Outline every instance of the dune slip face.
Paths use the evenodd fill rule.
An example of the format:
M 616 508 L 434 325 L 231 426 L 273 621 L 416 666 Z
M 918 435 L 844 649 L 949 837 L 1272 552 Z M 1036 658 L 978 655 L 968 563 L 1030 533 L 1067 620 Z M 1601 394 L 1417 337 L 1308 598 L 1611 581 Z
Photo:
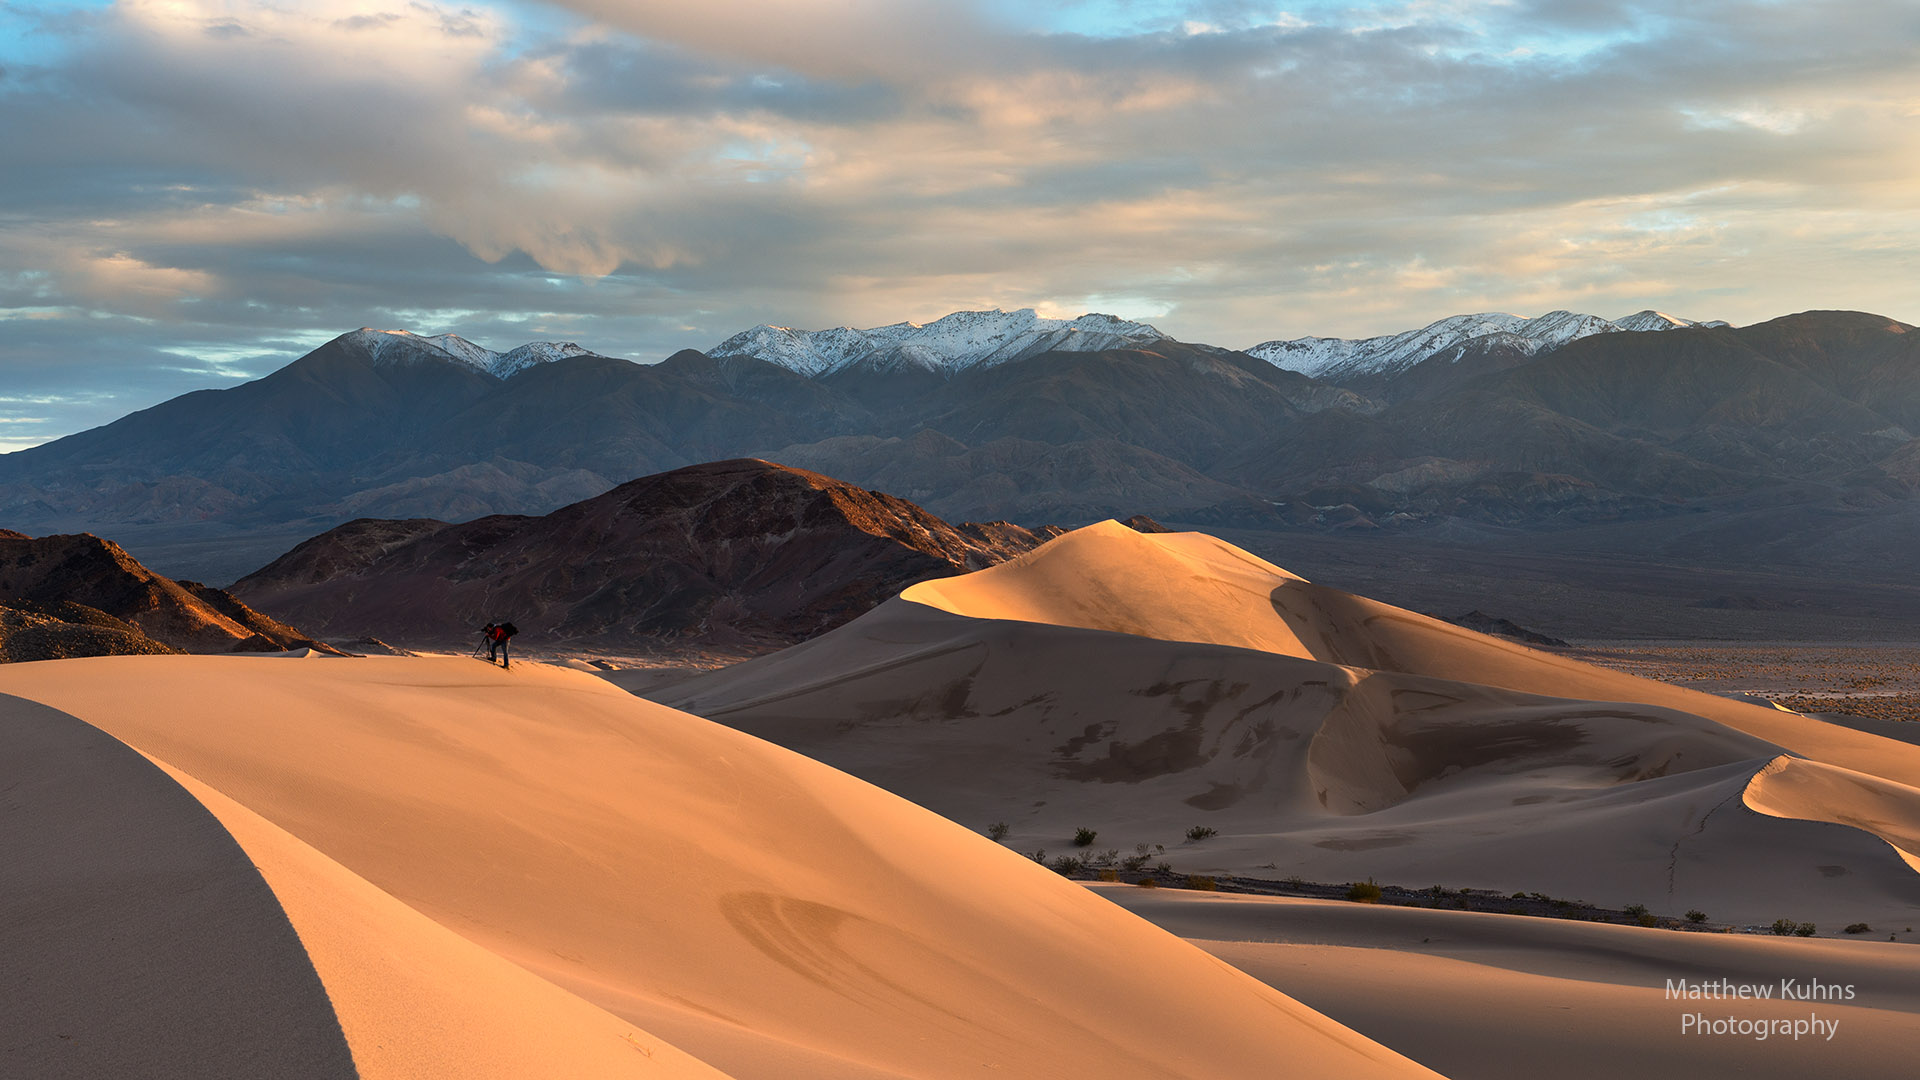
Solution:
M 642 701 L 581 673 L 527 664 L 505 673 L 460 658 L 110 657 L 0 668 L 0 691 L 74 716 L 135 750 L 256 866 L 316 973 L 361 1076 L 662 1075 L 761 1077 L 946 1077 L 992 1070 L 1035 1076 L 1434 1075 L 1022 858 L 877 788 L 737 731 Z M 516 1066 L 514 1056 L 555 1055 L 545 1071 Z
M 358 1074 L 334 1009 L 293 925 L 245 850 L 195 797 L 142 755 L 81 720 L 34 701 L 0 695 L 0 993 L 0 1074 L 18 1077 L 290 1077 L 350 1080 Z
M 1820 922 L 1829 934 L 1853 922 L 1909 924 L 1920 910 L 1920 878 L 1910 865 L 1920 747 L 1805 717 L 1611 672 L 1311 583 L 1205 534 L 1143 534 L 1109 521 L 1070 533 L 1010 562 L 965 576 L 922 583 L 845 627 L 782 653 L 665 687 L 650 696 L 790 747 L 861 776 L 975 828 L 1006 822 L 1009 846 L 1054 858 L 1147 849 L 1187 873 L 1538 891 L 1618 908 L 1640 903 L 1673 915 L 1698 908 L 1722 923 Z M 1086 850 L 1072 844 L 1082 827 L 1098 834 Z M 1190 826 L 1218 834 L 1191 843 Z

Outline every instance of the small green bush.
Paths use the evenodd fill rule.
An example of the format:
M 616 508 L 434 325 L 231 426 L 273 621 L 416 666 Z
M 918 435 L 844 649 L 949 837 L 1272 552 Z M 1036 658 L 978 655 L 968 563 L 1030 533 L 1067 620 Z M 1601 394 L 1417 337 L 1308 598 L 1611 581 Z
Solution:
M 1346 895 L 1348 900 L 1364 903 L 1377 903 L 1382 897 L 1382 888 L 1370 878 L 1368 881 L 1351 883 Z
M 1187 878 L 1186 885 L 1187 889 L 1198 891 L 1218 891 L 1218 882 L 1210 876 L 1191 875 Z
M 1705 912 L 1697 909 L 1692 909 L 1686 912 L 1685 916 L 1688 921 L 1695 924 L 1703 923 L 1707 917 Z
M 1638 925 L 1648 928 L 1656 927 L 1659 923 L 1658 918 L 1649 913 L 1638 916 L 1637 921 Z
M 1872 932 L 1871 926 L 1863 922 L 1850 924 L 1844 928 L 1844 932 L 1851 935 Z
M 1649 915 L 1649 910 L 1644 904 L 1632 904 L 1623 909 L 1625 914 L 1637 920 Z
M 1817 928 L 1815 923 L 1801 923 L 1796 926 L 1793 933 L 1797 936 L 1806 937 L 1811 937 L 1816 934 Z
M 1769 928 L 1775 936 L 1787 936 L 1792 934 L 1798 926 L 1792 919 L 1776 919 Z
M 1105 882 L 1119 882 L 1119 873 L 1112 868 L 1103 869 L 1098 872 L 1098 880 Z
M 1058 874 L 1067 875 L 1078 872 L 1083 869 L 1084 864 L 1081 859 L 1071 856 L 1060 856 L 1052 862 L 1051 866 Z
M 1078 847 L 1086 847 L 1091 845 L 1097 837 L 1097 831 L 1089 828 L 1081 827 L 1076 830 L 1073 841 L 1074 845 Z
M 988 826 L 987 835 L 996 842 L 1004 840 L 1010 831 L 1010 826 L 1005 822 L 997 822 Z
M 1149 856 L 1143 854 L 1138 854 L 1124 858 L 1121 863 L 1122 868 L 1128 871 L 1140 871 L 1145 865 Z
M 1199 824 L 1186 831 L 1186 839 L 1191 842 L 1198 842 L 1217 835 L 1217 829 Z
M 1163 861 L 1155 865 L 1154 870 L 1155 873 L 1163 876 L 1172 876 L 1173 869 L 1170 863 Z
M 1136 884 L 1143 888 L 1158 888 L 1158 881 L 1152 877 L 1145 877 Z

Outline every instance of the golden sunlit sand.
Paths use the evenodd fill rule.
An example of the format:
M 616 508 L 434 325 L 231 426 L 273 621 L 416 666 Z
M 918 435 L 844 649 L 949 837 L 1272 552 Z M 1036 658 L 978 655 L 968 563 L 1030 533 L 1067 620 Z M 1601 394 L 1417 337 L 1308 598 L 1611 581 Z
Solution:
M 181 1031 L 162 1010 L 110 1010 L 110 1002 L 166 993 L 180 972 L 265 1011 L 246 1025 L 260 1076 L 342 1075 L 379 1076 L 543 1076 L 942 1077 L 996 1070 L 1022 1076 L 1431 1075 L 1426 1071 L 992 842 L 855 779 L 735 731 L 639 700 L 589 675 L 534 665 L 503 671 L 465 658 L 120 657 L 9 665 L 0 674 L 9 743 L 28 725 L 58 737 L 30 763 L 35 776 L 60 765 L 71 741 L 110 755 L 138 785 L 111 804 L 52 800 L 9 834 L 62 838 L 79 812 L 108 837 L 178 817 L 182 839 L 157 838 L 144 857 L 177 864 L 193 844 L 231 847 L 224 874 L 246 885 L 248 862 L 260 876 L 232 910 L 279 935 L 274 950 L 215 951 L 192 941 L 225 936 L 204 911 L 182 912 L 186 944 L 169 927 L 119 936 L 78 964 L 45 946 L 104 931 L 88 914 L 42 900 L 7 913 L 4 951 L 60 990 L 4 1017 L 10 1066 L 29 1076 L 190 1075 L 206 1041 L 235 1033 Z M 39 863 L 111 896 L 145 881 L 143 867 L 56 842 Z M 306 1058 L 275 1057 L 305 1036 Z

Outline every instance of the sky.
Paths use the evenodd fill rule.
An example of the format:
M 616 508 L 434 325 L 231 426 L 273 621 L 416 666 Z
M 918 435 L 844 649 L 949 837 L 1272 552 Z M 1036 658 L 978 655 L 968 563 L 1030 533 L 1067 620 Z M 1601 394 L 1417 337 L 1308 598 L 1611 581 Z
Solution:
M 0 451 L 31 446 L 195 389 L 236 385 L 360 325 L 459 334 L 493 348 L 558 339 L 647 363 L 763 322 L 805 328 L 930 320 L 955 310 L 1032 307 L 1055 317 L 1100 311 L 1150 322 L 1178 338 L 1242 348 L 1277 338 L 1388 334 L 1460 312 L 1570 309 L 1615 317 L 1645 308 L 1743 324 L 1811 308 L 1853 308 L 1920 323 L 1920 6 L 1909 0 L 1428 0 L 1372 4 L 1214 0 L 589 0 L 436 3 L 431 0 L 0 0 Z

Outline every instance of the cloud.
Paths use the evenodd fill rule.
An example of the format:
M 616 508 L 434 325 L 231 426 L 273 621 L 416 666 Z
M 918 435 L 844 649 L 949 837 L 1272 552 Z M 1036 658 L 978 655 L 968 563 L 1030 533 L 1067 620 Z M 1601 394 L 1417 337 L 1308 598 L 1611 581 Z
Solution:
M 1819 305 L 1875 309 L 1912 320 L 1904 283 L 1920 246 L 1920 13 L 1902 2 L 980 3 L 741 1 L 562 5 L 132 0 L 99 12 L 47 14 L 0 78 L 0 143 L 35 148 L 0 173 L 0 373 L 79 403 L 107 370 L 114 391 L 83 404 L 32 406 L 49 434 L 284 361 L 333 333 L 368 324 L 456 331 L 501 348 L 540 336 L 649 360 L 764 320 L 802 326 L 933 318 L 957 307 L 1127 305 L 1176 335 L 1233 345 L 1307 333 L 1370 334 L 1468 309 L 1578 307 L 1618 315 L 1647 305 L 1740 322 Z

